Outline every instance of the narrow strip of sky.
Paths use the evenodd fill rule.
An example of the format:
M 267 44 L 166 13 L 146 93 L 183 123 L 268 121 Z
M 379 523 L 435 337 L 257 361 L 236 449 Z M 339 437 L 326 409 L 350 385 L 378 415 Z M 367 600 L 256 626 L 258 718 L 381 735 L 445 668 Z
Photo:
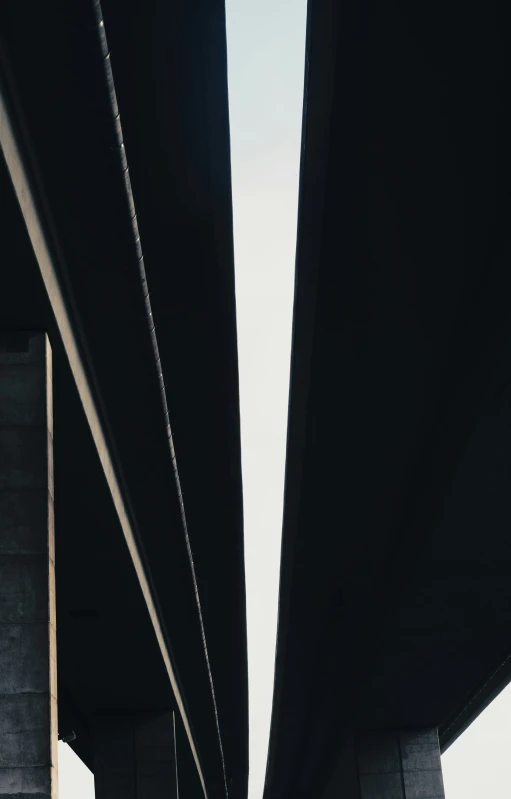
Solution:
M 278 595 L 294 280 L 306 21 L 306 0 L 227 0 L 227 30 L 237 312 L 240 382 L 242 462 L 243 467 L 250 708 L 250 799 L 262 799 L 272 703 Z

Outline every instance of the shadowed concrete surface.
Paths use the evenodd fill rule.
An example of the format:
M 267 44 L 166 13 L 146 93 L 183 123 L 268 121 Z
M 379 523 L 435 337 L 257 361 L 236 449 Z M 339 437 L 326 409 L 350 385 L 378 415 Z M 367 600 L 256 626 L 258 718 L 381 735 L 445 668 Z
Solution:
M 344 796 L 353 799 L 444 799 L 444 794 L 438 734 L 436 730 L 378 730 L 358 733 L 347 738 L 344 742 L 342 753 L 324 795 L 324 799 L 337 799 Z
M 511 443 L 511 347 L 508 116 L 505 112 L 509 63 L 496 3 L 426 2 L 413 3 L 309 0 L 307 58 L 278 636 L 272 725 L 265 798 L 322 797 L 334 773 L 343 786 L 342 799 L 357 797 L 356 784 L 349 784 L 349 742 L 361 731 L 437 730 L 444 749 L 509 679 L 511 646 L 511 502 L 509 458 Z
M 402 799 L 444 799 L 444 794 L 440 760 L 440 751 L 437 731 L 381 731 L 357 735 L 357 761 L 361 799 L 375 799 L 379 797 Z
M 52 353 L 46 334 L 29 333 L 7 336 L 0 333 L 0 792 L 2 796 L 53 798 L 57 796 L 57 681 L 53 460 L 52 375 Z
M 0 276 L 0 329 L 47 331 L 53 354 L 56 582 L 57 586 L 59 732 L 77 732 L 71 747 L 93 768 L 96 727 L 106 715 L 176 713 L 181 782 L 190 797 L 211 797 L 246 797 L 248 769 L 247 676 L 238 392 L 224 18 L 223 3 L 107 2 L 102 4 L 126 149 L 119 147 L 94 4 L 3 3 L 0 13 L 0 49 L 2 105 L 0 187 L 3 249 Z M 134 239 L 134 216 L 126 190 L 125 153 L 128 158 L 140 238 Z M 166 390 L 176 458 L 171 453 L 162 402 L 162 383 Z M 153 316 L 148 322 L 145 284 L 141 283 L 140 246 L 144 248 L 146 276 Z M 152 327 L 156 326 L 160 361 L 155 360 Z M 194 559 L 195 583 L 191 572 L 188 542 Z M 201 599 L 202 625 L 198 614 L 196 586 Z M 183 510 L 186 514 L 189 543 L 184 533 Z M 174 480 L 177 461 L 181 489 Z
M 158 716 L 143 715 L 110 717 L 98 720 L 95 742 L 94 767 L 95 789 L 96 799 L 178 799 L 178 772 L 175 755 L 174 718 L 172 712 Z

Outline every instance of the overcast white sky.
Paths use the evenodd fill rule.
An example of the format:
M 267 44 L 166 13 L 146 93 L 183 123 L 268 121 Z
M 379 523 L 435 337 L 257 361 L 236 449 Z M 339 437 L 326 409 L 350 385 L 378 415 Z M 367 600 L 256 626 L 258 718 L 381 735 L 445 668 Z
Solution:
M 272 699 L 281 532 L 297 209 L 306 17 L 306 0 L 227 0 L 230 113 L 241 406 L 249 656 L 250 711 L 250 799 L 262 799 Z M 499 698 L 443 757 L 446 799 L 508 799 L 511 795 L 511 688 Z M 93 777 L 67 746 L 59 744 L 60 799 L 94 799 Z
M 442 758 L 442 762 L 446 799 L 508 799 L 511 795 L 511 686 L 508 686 L 455 743 L 450 747 Z
M 227 25 L 237 311 L 240 373 L 241 429 L 243 474 L 250 703 L 250 799 L 262 798 L 272 700 L 278 593 L 292 316 L 305 40 L 306 0 L 227 0 Z

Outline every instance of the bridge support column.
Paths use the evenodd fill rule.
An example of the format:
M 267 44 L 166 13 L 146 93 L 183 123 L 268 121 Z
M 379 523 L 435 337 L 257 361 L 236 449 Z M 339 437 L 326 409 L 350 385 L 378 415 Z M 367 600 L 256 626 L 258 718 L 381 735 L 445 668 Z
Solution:
M 95 799 L 178 799 L 173 712 L 160 715 L 136 714 L 104 718 L 98 723 L 94 751 Z
M 378 731 L 359 734 L 356 747 L 360 792 L 360 799 L 445 799 L 440 759 L 440 752 L 437 729 L 425 730 Z
M 0 334 L 0 795 L 25 799 L 57 799 L 57 743 L 58 739 L 54 568 L 52 402 L 51 351 L 46 334 Z

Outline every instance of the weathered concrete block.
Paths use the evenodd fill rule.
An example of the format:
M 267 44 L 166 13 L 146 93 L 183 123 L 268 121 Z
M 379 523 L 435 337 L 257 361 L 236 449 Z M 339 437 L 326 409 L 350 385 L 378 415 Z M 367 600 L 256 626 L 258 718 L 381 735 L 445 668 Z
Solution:
M 442 774 L 440 770 L 417 770 L 413 772 L 404 772 L 405 799 L 444 799 L 444 791 Z
M 47 532 L 49 527 L 53 528 L 53 506 L 46 487 L 42 489 L 31 491 L 30 502 L 27 502 L 26 490 L 6 489 L 0 491 L 0 516 L 2 531 L 0 538 L 0 555 L 25 555 L 46 554 L 50 543 L 47 539 Z M 48 553 L 53 560 L 53 553 Z
M 18 799 L 55 799 L 57 792 L 57 688 L 56 659 L 53 488 L 53 457 L 51 392 L 51 351 L 45 334 L 10 334 L 0 336 L 0 794 Z
M 48 764 L 50 759 L 50 701 L 48 692 L 43 693 L 15 694 L 0 697 L 0 768 L 11 767 L 43 766 Z
M 0 427 L 0 490 L 9 489 L 22 489 L 29 490 L 48 488 L 48 433 L 44 427 Z
M 0 769 L 0 796 L 10 796 L 16 799 L 48 799 L 51 795 L 51 789 L 52 783 L 56 783 L 56 775 L 52 775 L 52 770 L 44 766 L 42 767 L 14 768 L 6 768 Z
M 0 673 L 0 697 L 12 694 L 43 693 L 48 690 L 49 659 L 50 655 L 49 650 L 46 658 L 43 654 L 48 648 L 48 629 L 47 620 L 40 623 L 26 624 L 0 624 L 0 662 L 2 666 Z M 42 653 L 39 657 L 33 658 L 36 652 Z
M 48 582 L 48 557 L 44 555 L 38 556 L 3 556 L 0 560 L 0 623 L 19 623 L 42 622 L 48 619 L 48 609 L 46 605 L 49 587 Z
M 30 426 L 34 425 L 45 426 L 46 422 L 46 395 L 45 386 L 41 378 L 41 365 L 35 362 L 27 363 L 1 363 L 0 355 L 0 426 Z
M 359 734 L 357 740 L 357 758 L 361 799 L 444 799 L 444 792 L 437 730 L 402 730 L 400 731 L 375 731 Z

